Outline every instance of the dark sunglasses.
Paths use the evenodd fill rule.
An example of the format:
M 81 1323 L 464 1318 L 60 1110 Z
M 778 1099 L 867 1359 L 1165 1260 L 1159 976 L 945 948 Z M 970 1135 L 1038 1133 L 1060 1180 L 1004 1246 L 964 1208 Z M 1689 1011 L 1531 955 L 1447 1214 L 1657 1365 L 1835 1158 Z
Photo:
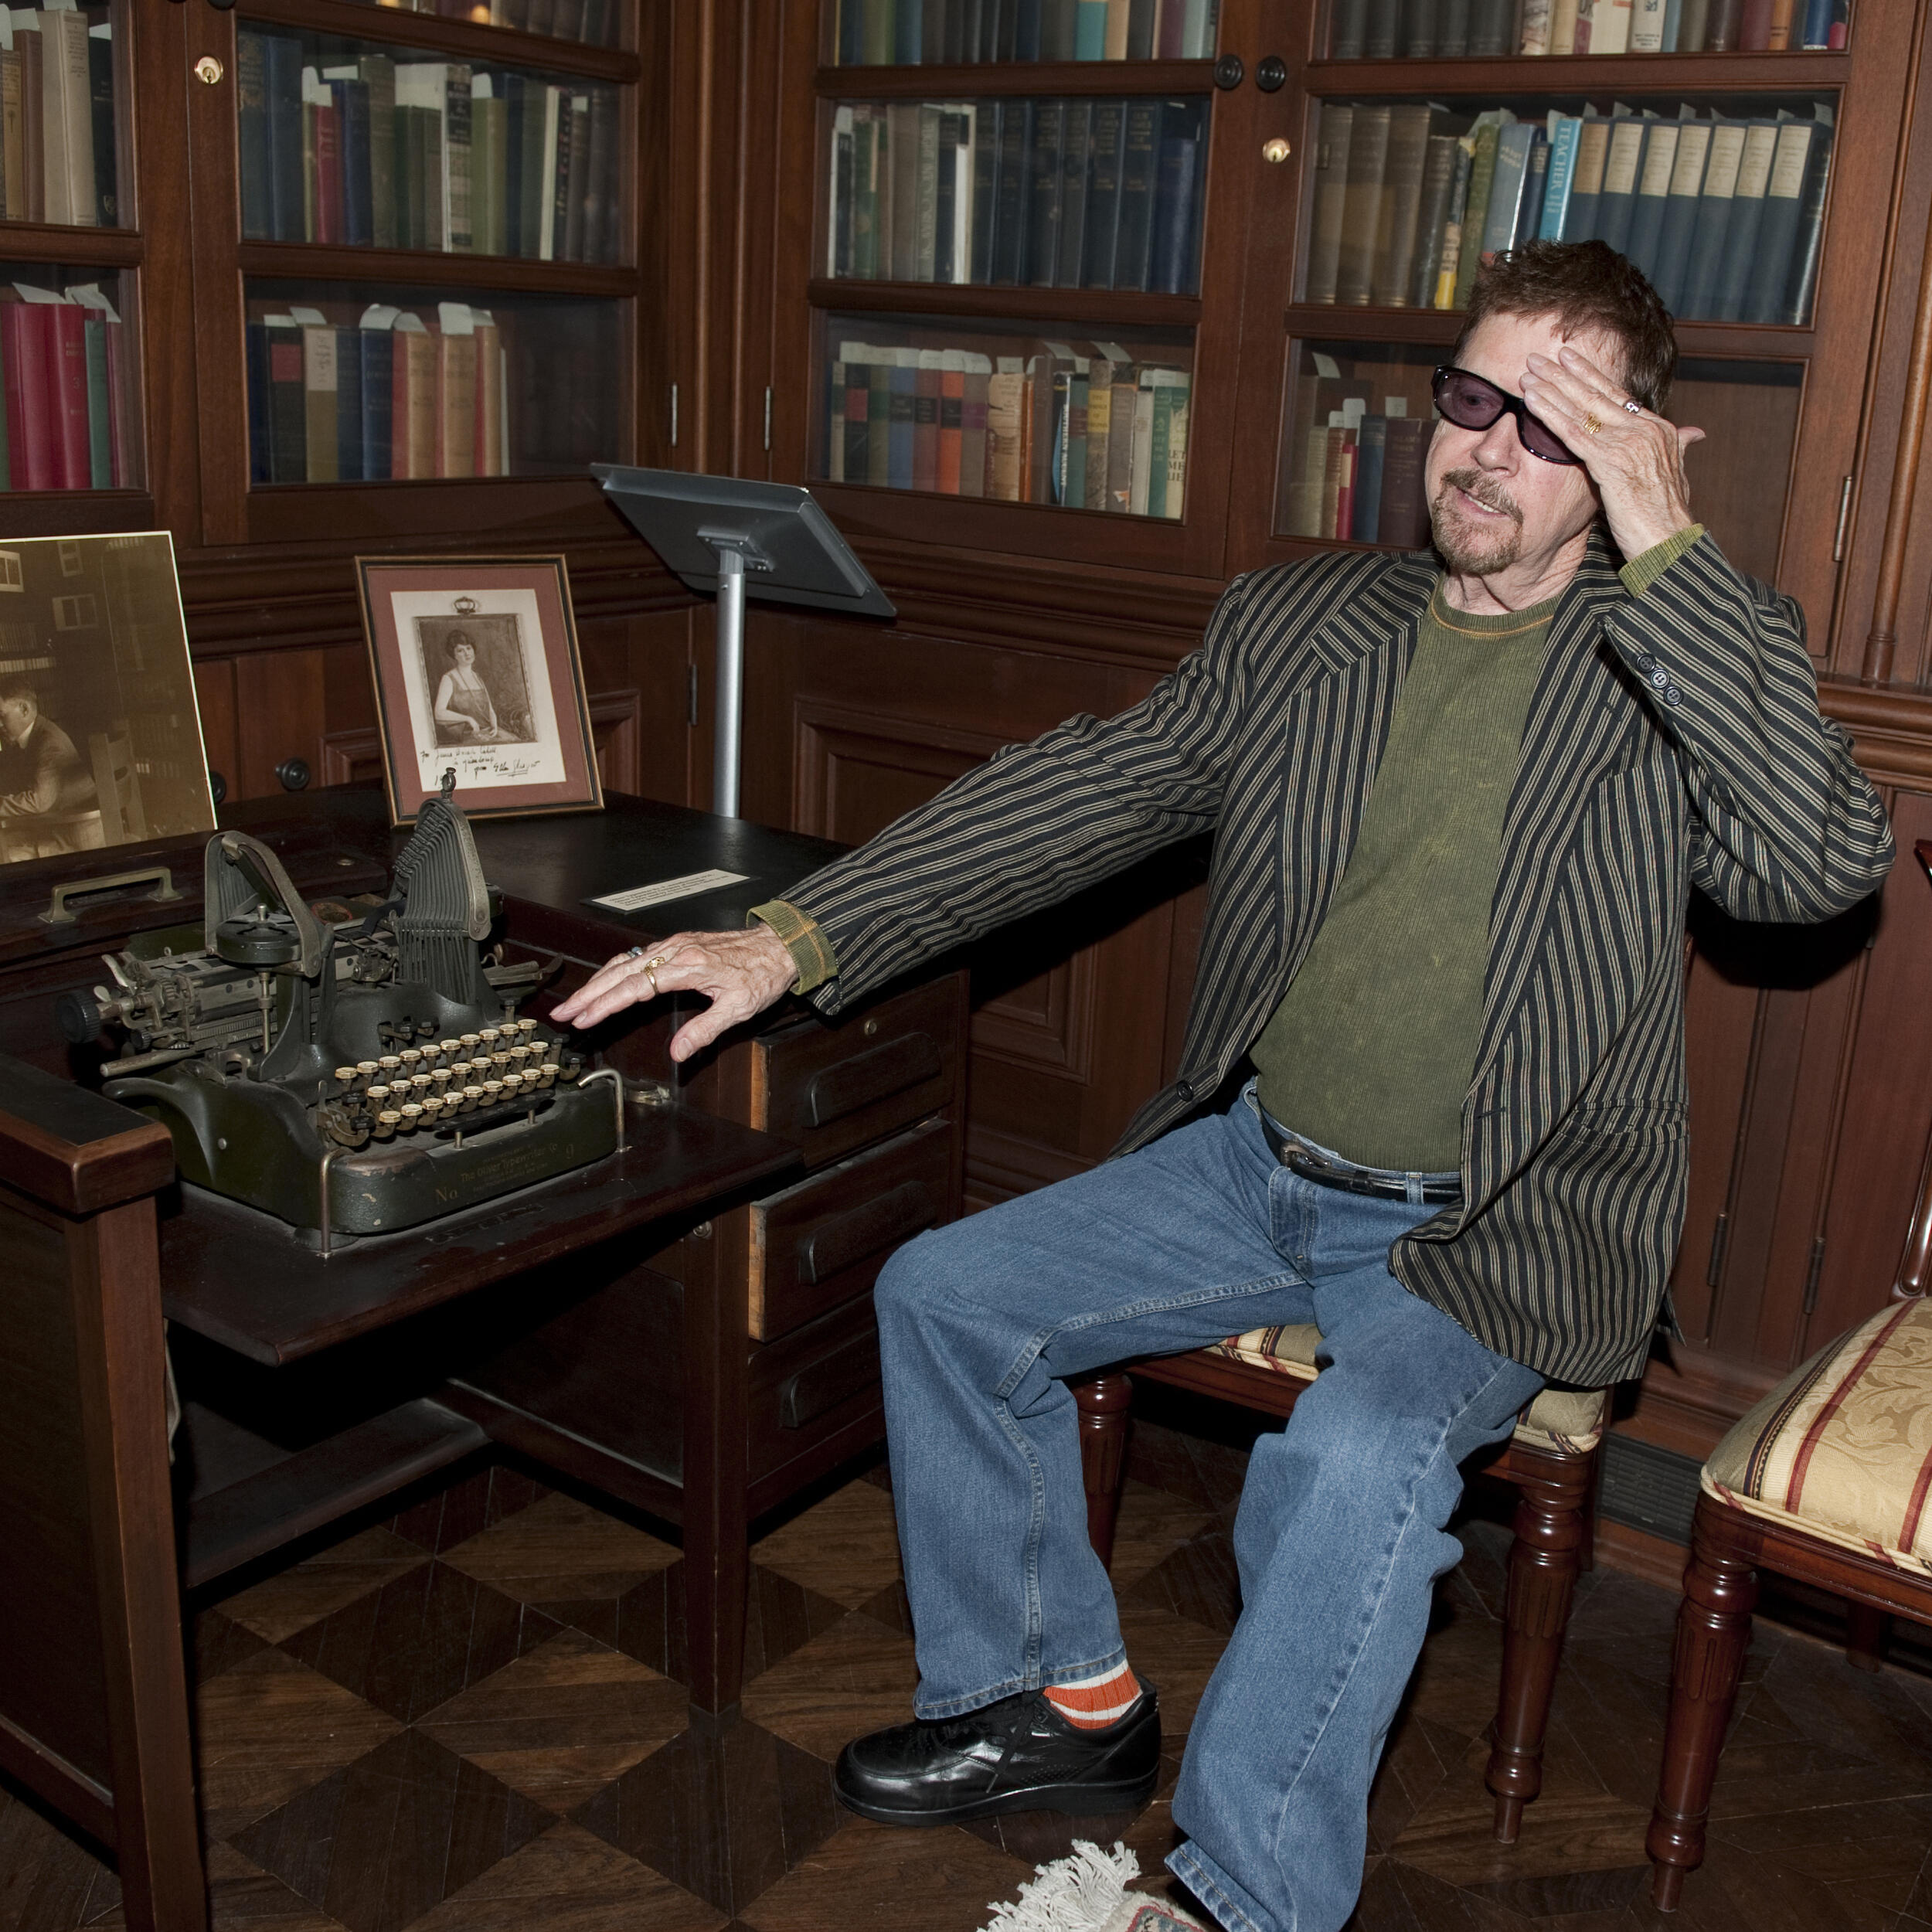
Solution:
M 1440 366 L 1433 372 L 1432 393 L 1435 406 L 1442 416 L 1455 426 L 1471 430 L 1488 430 L 1506 412 L 1514 415 L 1519 440 L 1529 454 L 1551 464 L 1575 465 L 1580 461 L 1553 431 L 1529 411 L 1523 400 L 1478 375 L 1452 366 Z

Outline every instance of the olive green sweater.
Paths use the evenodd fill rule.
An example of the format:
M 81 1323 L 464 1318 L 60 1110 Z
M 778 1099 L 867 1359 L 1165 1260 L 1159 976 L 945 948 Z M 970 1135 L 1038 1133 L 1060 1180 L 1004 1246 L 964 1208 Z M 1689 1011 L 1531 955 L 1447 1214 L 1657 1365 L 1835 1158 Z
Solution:
M 1252 1049 L 1262 1104 L 1274 1118 L 1301 1136 L 1366 1165 L 1407 1170 L 1449 1171 L 1459 1165 L 1460 1111 L 1477 1052 L 1502 819 L 1516 772 L 1522 733 L 1556 607 L 1555 599 L 1520 612 L 1478 617 L 1448 607 L 1440 584 L 1423 619 L 1347 869 L 1315 939 L 1277 1011 Z

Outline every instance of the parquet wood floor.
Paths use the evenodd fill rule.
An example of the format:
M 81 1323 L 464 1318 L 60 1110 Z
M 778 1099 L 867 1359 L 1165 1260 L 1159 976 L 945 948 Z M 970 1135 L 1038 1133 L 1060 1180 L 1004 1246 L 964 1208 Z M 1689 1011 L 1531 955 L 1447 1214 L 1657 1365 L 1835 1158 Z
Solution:
M 199 1764 L 216 1926 L 239 1932 L 973 1932 L 1041 1860 L 1064 1854 L 1075 1828 L 1043 1815 L 937 1832 L 900 1832 L 849 1818 L 832 1801 L 828 1764 L 849 1736 L 906 1714 L 914 1667 L 886 1471 L 873 1469 L 825 1495 L 757 1545 L 750 1683 L 736 1724 L 693 1723 L 684 1694 L 678 1550 L 643 1526 L 497 1467 L 196 1609 L 193 1630 Z M 1608 1570 L 1583 1579 L 1557 1694 L 1544 1791 L 1513 1849 L 1493 1844 L 1481 1774 L 1497 1684 L 1505 1533 L 1472 1516 L 1464 1564 L 1440 1587 L 1431 1635 L 1375 1786 L 1360 1932 L 1932 1932 L 1932 1672 L 1907 1665 L 1862 1675 L 1818 1635 L 1760 1618 L 1715 1801 L 1711 1856 L 1670 1920 L 1648 1910 L 1642 1839 L 1658 1767 L 1674 1598 Z M 1239 1606 L 1228 1530 L 1246 1461 L 1239 1432 L 1182 1427 L 1174 1413 L 1138 1427 L 1114 1570 L 1132 1659 L 1160 1685 L 1169 1744 L 1161 1793 L 1141 1816 L 1082 1821 L 1080 1835 L 1130 1843 L 1158 1889 L 1182 1739 Z M 107 1865 L 16 1791 L 0 1785 L 0 1932 L 70 1932 L 120 1924 L 118 1887 Z

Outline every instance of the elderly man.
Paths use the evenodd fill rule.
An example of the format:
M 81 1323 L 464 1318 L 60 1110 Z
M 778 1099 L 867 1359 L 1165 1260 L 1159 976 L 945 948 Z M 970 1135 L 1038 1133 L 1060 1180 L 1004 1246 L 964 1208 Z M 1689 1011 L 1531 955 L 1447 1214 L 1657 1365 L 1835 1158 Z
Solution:
M 1691 513 L 1682 456 L 1699 434 L 1661 416 L 1675 354 L 1668 315 L 1634 268 L 1596 243 L 1529 245 L 1485 270 L 1452 360 L 1434 378 L 1438 420 L 1426 464 L 1435 555 L 1335 554 L 1250 574 L 1229 587 L 1200 649 L 1136 708 L 1105 723 L 1082 716 L 1000 757 L 761 912 L 762 930 L 679 936 L 650 961 L 611 961 L 562 1012 L 587 1023 L 651 992 L 696 988 L 713 1002 L 673 1044 L 681 1058 L 794 984 L 828 1012 L 914 964 L 1205 828 L 1216 835 L 1210 903 L 1180 1078 L 1145 1105 L 1107 1164 L 910 1243 L 876 1289 L 895 1494 L 920 1670 L 914 1720 L 848 1746 L 835 1774 L 842 1800 L 870 1818 L 927 1825 L 1035 1807 L 1102 1811 L 1144 1799 L 1158 1774 L 1156 1699 L 1127 1659 L 1107 1578 L 1088 1546 L 1070 1376 L 1271 1324 L 1317 1323 L 1325 1371 L 1253 1458 L 1234 1532 L 1244 1608 L 1193 1723 L 1172 1809 L 1188 1838 L 1168 1863 L 1222 1926 L 1247 1932 L 1335 1932 L 1359 1892 L 1370 1777 L 1424 1634 L 1432 1584 L 1461 1553 L 1446 1529 L 1468 1455 L 1502 1438 L 1546 1379 L 1597 1386 L 1638 1372 L 1661 1309 L 1685 1192 L 1681 936 L 1692 886 L 1744 920 L 1821 920 L 1874 889 L 1893 855 L 1886 816 L 1839 730 L 1821 719 L 1797 605 L 1736 573 Z
M 66 731 L 40 713 L 37 690 L 29 681 L 15 678 L 0 685 L 0 731 L 5 733 L 8 784 L 15 787 L 0 798 L 0 822 L 11 855 L 44 856 L 104 847 L 106 840 L 94 779 Z

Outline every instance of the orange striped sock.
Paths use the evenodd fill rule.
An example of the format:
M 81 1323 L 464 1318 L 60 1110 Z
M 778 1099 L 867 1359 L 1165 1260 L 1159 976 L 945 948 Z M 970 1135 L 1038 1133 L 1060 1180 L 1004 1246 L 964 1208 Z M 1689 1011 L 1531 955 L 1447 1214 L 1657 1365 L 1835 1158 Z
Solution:
M 1126 1715 L 1140 1698 L 1141 1685 L 1125 1662 L 1104 1676 L 1070 1685 L 1054 1685 L 1046 1687 L 1043 1695 L 1066 1721 L 1077 1728 L 1098 1729 L 1109 1726 Z

